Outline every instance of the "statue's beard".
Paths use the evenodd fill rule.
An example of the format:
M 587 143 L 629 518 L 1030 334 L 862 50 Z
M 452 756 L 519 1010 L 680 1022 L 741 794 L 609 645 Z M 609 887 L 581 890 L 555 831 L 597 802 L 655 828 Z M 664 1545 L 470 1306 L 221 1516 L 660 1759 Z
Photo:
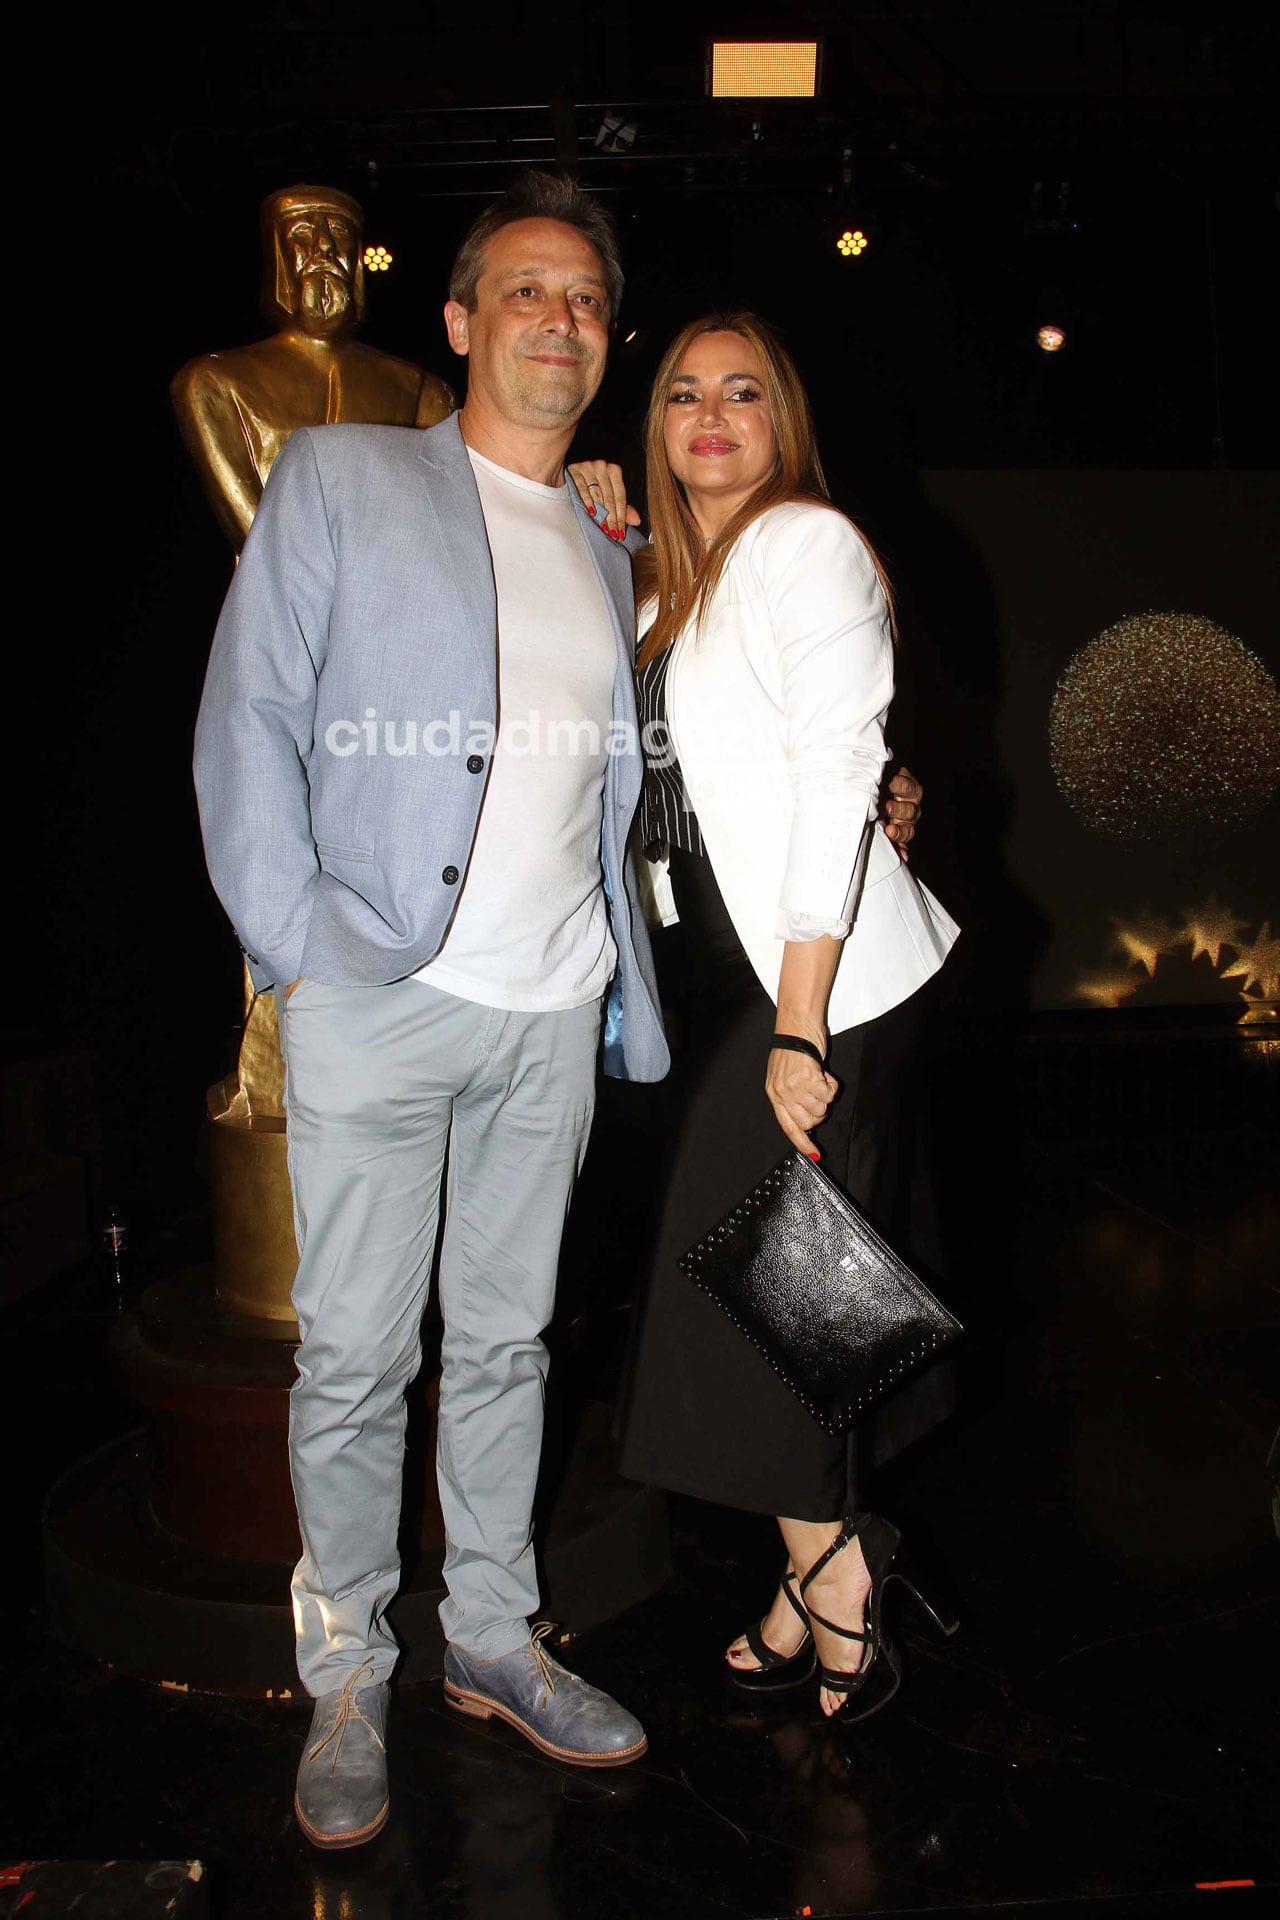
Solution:
M 343 320 L 351 306 L 352 294 L 349 278 L 342 268 L 325 263 L 306 266 L 300 278 L 299 299 L 299 316 L 305 330 L 328 331 Z

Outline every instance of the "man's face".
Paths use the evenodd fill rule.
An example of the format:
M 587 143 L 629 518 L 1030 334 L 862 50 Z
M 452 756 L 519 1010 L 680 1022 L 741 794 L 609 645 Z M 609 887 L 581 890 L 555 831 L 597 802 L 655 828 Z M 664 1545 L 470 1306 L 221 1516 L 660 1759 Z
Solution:
M 341 208 L 319 205 L 289 213 L 282 224 L 281 243 L 294 291 L 293 307 L 296 319 L 305 332 L 321 339 L 338 331 L 348 324 L 353 304 L 353 283 L 361 233 L 352 219 Z
M 468 400 L 482 400 L 512 426 L 571 427 L 597 392 L 606 366 L 609 317 L 604 269 L 595 249 L 581 232 L 556 220 L 536 218 L 511 223 L 493 235 L 486 248 L 473 312 L 451 300 L 444 311 L 453 350 L 469 358 Z

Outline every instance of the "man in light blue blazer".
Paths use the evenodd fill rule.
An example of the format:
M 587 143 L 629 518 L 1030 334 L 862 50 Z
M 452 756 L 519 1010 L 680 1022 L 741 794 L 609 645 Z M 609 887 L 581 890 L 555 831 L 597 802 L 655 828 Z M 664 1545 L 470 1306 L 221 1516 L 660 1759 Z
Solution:
M 624 848 L 642 777 L 631 674 L 634 626 L 629 558 L 595 528 L 562 470 L 574 428 L 601 379 L 622 282 L 609 219 L 569 182 L 532 174 L 479 217 L 456 261 L 445 316 L 453 349 L 468 358 L 468 400 L 459 415 L 430 430 L 343 426 L 296 430 L 274 467 L 217 628 L 197 730 L 196 781 L 209 870 L 260 989 L 277 991 L 287 1072 L 288 1142 L 300 1254 L 294 1299 L 301 1330 L 289 1447 L 304 1551 L 292 1581 L 300 1677 L 317 1702 L 294 1801 L 303 1831 L 321 1847 L 357 1846 L 387 1820 L 386 1694 L 397 1648 L 384 1614 L 395 1592 L 406 1385 L 413 1375 L 447 1169 L 439 1285 L 445 1327 L 437 1461 L 446 1532 L 446 1699 L 464 1714 L 503 1718 L 560 1761 L 617 1766 L 644 1752 L 644 1731 L 626 1710 L 552 1661 L 528 1629 L 538 1598 L 530 1534 L 561 1224 L 591 1125 L 596 1069 L 650 1082 L 668 1067 L 648 944 Z

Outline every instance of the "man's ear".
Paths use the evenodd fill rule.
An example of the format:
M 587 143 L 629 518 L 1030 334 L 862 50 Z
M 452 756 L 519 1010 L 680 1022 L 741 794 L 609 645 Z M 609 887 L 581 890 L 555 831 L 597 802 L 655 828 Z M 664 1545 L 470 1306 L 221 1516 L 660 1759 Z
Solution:
M 445 305 L 443 312 L 449 343 L 455 354 L 465 357 L 469 351 L 469 313 L 465 306 L 455 300 L 448 300 Z

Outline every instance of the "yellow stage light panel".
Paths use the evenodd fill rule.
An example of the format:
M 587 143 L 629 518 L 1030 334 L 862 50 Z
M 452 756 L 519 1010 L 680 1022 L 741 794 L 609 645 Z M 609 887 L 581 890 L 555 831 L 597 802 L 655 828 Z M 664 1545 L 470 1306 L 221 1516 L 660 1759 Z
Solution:
M 757 99 L 789 97 L 812 98 L 817 92 L 818 42 L 712 42 L 709 63 L 709 90 L 712 97 Z

